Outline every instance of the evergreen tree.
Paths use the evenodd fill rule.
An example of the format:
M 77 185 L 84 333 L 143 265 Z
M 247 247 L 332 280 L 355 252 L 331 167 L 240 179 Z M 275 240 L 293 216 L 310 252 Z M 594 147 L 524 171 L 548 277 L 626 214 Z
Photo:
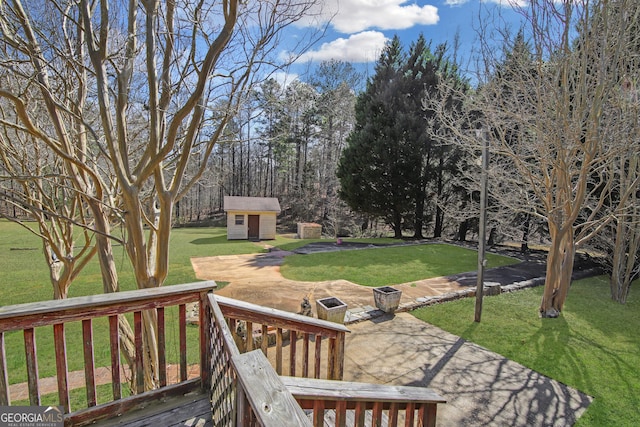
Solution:
M 353 210 L 375 217 L 383 218 L 393 229 L 396 239 L 402 236 L 402 219 L 411 206 L 407 183 L 408 167 L 403 147 L 399 144 L 401 132 L 395 122 L 397 109 L 397 93 L 401 79 L 405 57 L 399 38 L 396 36 L 384 49 L 376 65 L 374 77 L 368 82 L 365 92 L 359 95 L 356 104 L 356 127 L 347 139 L 347 146 L 343 152 L 338 165 L 337 175 L 341 184 L 339 195 Z
M 461 84 L 466 84 L 459 78 L 456 67 L 446 59 L 446 45 L 439 45 L 433 53 L 430 46 L 422 35 L 410 47 L 408 55 L 404 54 L 399 40 L 396 36 L 386 48 L 378 61 L 374 77 L 368 82 L 366 91 L 359 96 L 356 106 L 356 127 L 347 140 L 348 144 L 339 163 L 338 174 L 342 187 L 340 195 L 353 210 L 375 217 L 382 218 L 393 228 L 396 239 L 401 237 L 403 229 L 414 229 L 414 238 L 422 238 L 424 229 L 427 194 L 441 195 L 445 188 L 445 175 L 451 161 L 456 161 L 455 151 L 442 134 L 431 110 L 424 108 L 423 102 L 426 97 L 433 99 L 446 97 L 439 87 L 443 80 L 457 79 Z M 438 211 L 438 197 L 433 197 L 431 207 L 438 218 L 438 234 L 442 231 L 443 210 Z M 446 100 L 453 107 L 461 104 Z

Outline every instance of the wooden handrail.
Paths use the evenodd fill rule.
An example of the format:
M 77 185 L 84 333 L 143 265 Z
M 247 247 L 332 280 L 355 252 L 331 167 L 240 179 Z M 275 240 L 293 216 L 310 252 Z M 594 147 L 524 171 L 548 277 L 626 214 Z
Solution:
M 405 421 L 405 426 L 435 426 L 437 405 L 447 401 L 429 388 L 419 387 L 386 385 L 354 382 L 324 380 L 294 377 L 281 377 L 282 381 L 298 402 L 303 409 L 314 409 L 314 425 L 324 425 L 325 410 L 331 409 L 336 411 L 336 425 L 343 425 L 340 420 L 346 420 L 346 410 L 354 410 L 354 417 L 357 425 L 364 425 L 365 411 L 370 411 L 371 425 L 378 425 L 376 420 L 382 421 L 384 411 L 388 426 L 397 426 L 399 415 L 404 415 Z
M 262 427 L 311 427 L 312 423 L 270 364 L 262 352 L 258 350 L 234 356 L 233 363 L 238 376 L 239 384 L 244 392 L 241 394 L 252 408 L 252 412 Z
M 285 374 L 285 366 L 288 367 L 287 375 L 320 378 L 322 370 L 326 370 L 326 378 L 331 379 L 342 379 L 344 370 L 344 356 L 345 334 L 350 331 L 344 325 L 313 318 L 216 295 L 215 298 L 225 317 L 230 320 L 230 328 L 236 339 L 242 341 L 242 351 L 252 351 L 256 345 L 253 334 L 253 323 L 261 325 L 259 336 L 260 348 L 267 356 L 269 345 L 269 327 L 274 335 L 275 354 L 274 359 L 276 372 L 280 375 Z M 236 331 L 239 321 L 246 322 L 246 335 L 242 338 Z M 285 364 L 284 346 L 286 333 L 289 338 L 289 352 L 288 356 L 289 363 Z M 322 367 L 321 362 L 323 351 L 326 355 L 326 364 Z M 324 350 L 322 344 L 324 340 L 328 340 L 328 344 Z M 310 345 L 313 340 L 315 348 L 311 352 Z
M 112 293 L 70 298 L 61 300 L 52 300 L 0 307 L 0 332 L 29 329 L 37 327 L 107 316 L 168 306 L 173 306 L 198 301 L 201 293 L 212 291 L 216 286 L 214 280 L 194 283 Z
M 273 308 L 266 307 L 218 295 L 214 295 L 216 300 L 226 317 L 241 318 L 244 320 L 259 323 L 264 323 L 284 328 L 292 328 L 304 333 L 318 334 L 324 337 L 331 337 L 335 336 L 339 333 L 346 333 L 351 332 L 345 325 L 305 316 Z
M 233 337 L 214 295 L 210 294 L 207 299 L 207 304 L 204 311 L 211 319 L 209 326 L 210 346 L 208 353 L 210 357 L 210 364 L 209 371 L 211 375 L 209 395 L 213 422 L 215 426 L 230 427 L 236 426 L 238 415 L 237 404 L 238 400 L 236 382 L 237 384 L 237 376 L 232 364 L 232 358 L 241 354 L 235 344 Z

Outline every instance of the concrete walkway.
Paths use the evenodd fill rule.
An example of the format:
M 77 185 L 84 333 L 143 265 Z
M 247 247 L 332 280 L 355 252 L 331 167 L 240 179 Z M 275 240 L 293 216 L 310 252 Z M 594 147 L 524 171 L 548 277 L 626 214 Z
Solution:
M 346 337 L 345 380 L 398 385 L 422 386 L 431 388 L 447 400 L 446 404 L 438 406 L 437 426 L 571 426 L 591 402 L 592 398 L 488 350 L 419 320 L 407 313 L 401 313 L 394 316 L 389 315 L 348 326 L 352 332 Z
M 299 311 L 302 298 L 308 296 L 315 312 L 315 299 L 333 295 L 348 304 L 349 310 L 345 319 L 351 331 L 346 340 L 345 380 L 387 384 L 425 386 L 432 388 L 449 401 L 438 409 L 438 426 L 571 426 L 593 400 L 588 396 L 496 354 L 401 312 L 432 303 L 472 295 L 475 290 L 476 276 L 474 272 L 395 285 L 403 291 L 400 310 L 394 315 L 386 315 L 373 307 L 372 289 L 343 280 L 320 282 L 298 282 L 284 279 L 278 270 L 287 252 L 275 251 L 265 254 L 199 258 L 191 259 L 197 278 L 230 282 L 217 294 L 292 312 Z M 523 263 L 486 271 L 485 281 L 508 291 L 544 283 L 544 262 L 538 258 Z M 584 276 L 594 273 L 579 266 L 576 272 Z

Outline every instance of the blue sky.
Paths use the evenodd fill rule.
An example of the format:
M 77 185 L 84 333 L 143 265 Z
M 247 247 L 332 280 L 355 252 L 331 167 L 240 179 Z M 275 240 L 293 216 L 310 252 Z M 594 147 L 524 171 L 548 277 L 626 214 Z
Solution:
M 329 16 L 333 16 L 325 36 L 301 57 L 290 71 L 295 75 L 302 72 L 312 64 L 331 59 L 335 59 L 350 62 L 362 69 L 371 71 L 385 43 L 397 33 L 406 47 L 422 33 L 428 41 L 432 39 L 434 48 L 438 43 L 447 42 L 452 45 L 455 34 L 459 33 L 460 45 L 458 62 L 465 68 L 474 68 L 470 62 L 474 48 L 477 44 L 477 35 L 481 20 L 480 16 L 499 16 L 498 20 L 509 25 L 517 30 L 521 17 L 512 7 L 508 0 L 395 0 L 323 0 L 322 9 L 316 16 L 324 17 L 326 23 Z M 304 31 L 304 25 L 311 26 L 315 23 L 310 20 L 297 30 Z

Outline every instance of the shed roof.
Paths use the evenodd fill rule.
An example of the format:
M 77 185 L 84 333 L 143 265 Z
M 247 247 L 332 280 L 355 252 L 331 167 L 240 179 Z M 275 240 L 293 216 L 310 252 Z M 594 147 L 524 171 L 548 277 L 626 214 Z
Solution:
M 226 196 L 224 198 L 224 211 L 244 211 L 267 212 L 275 212 L 279 213 L 281 211 L 278 198 L 256 197 Z

